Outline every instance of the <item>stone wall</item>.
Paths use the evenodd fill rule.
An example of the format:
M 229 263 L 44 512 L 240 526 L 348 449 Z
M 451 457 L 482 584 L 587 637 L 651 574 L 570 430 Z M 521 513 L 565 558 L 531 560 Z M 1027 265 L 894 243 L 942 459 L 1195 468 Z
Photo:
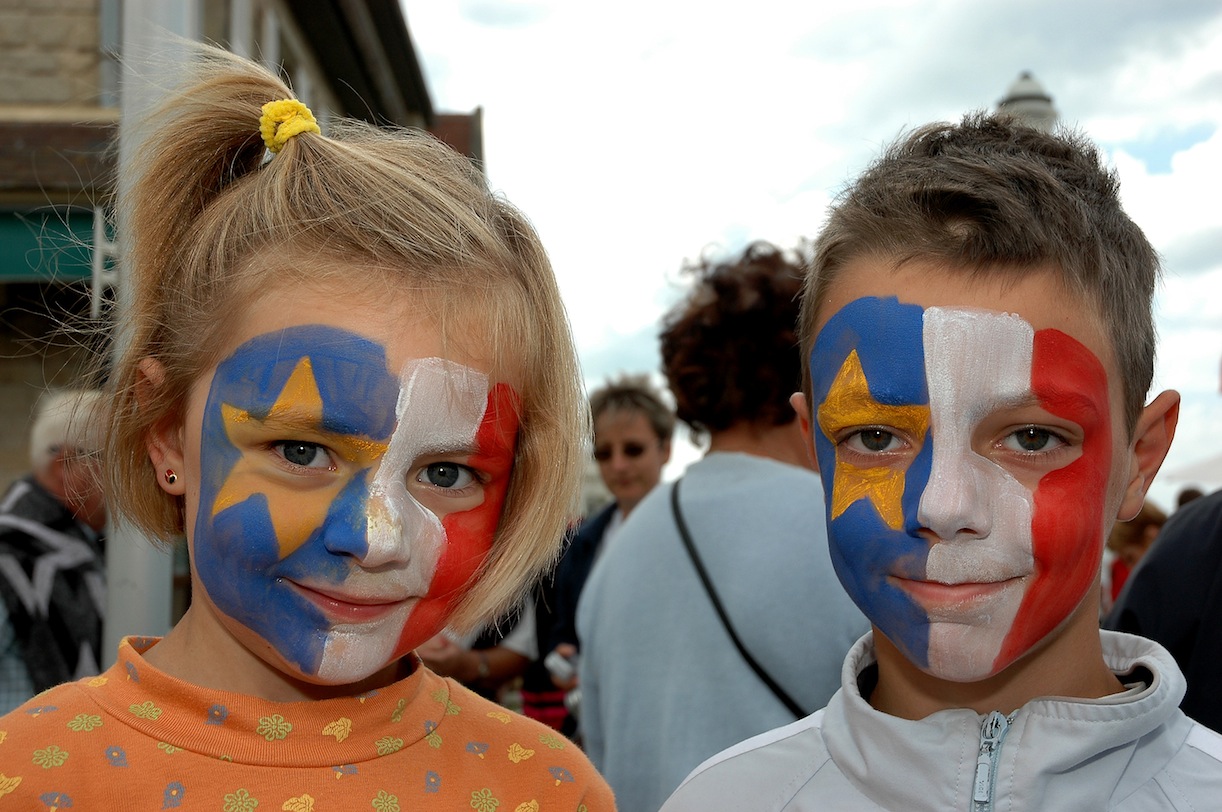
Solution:
M 97 103 L 99 91 L 99 0 L 0 0 L 0 105 L 85 105 Z

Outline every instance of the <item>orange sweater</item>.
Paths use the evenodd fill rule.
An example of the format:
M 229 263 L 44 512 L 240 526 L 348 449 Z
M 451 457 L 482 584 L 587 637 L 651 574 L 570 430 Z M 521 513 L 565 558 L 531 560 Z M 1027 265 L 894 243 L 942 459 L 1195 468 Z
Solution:
M 47 690 L 0 720 L 0 809 L 170 809 L 249 812 L 255 809 L 300 812 L 339 810 L 473 809 L 477 812 L 537 812 L 541 810 L 614 810 L 611 790 L 574 744 L 547 727 L 510 712 L 419 666 L 409 678 L 357 698 L 280 703 L 195 686 L 157 671 L 141 657 L 157 640 L 130 638 L 121 643 L 118 662 L 103 675 Z

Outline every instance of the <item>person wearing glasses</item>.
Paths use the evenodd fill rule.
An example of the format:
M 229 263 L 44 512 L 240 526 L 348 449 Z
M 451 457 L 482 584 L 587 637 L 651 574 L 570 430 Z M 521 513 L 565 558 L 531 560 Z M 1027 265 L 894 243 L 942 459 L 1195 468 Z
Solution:
M 7 713 L 35 695 L 62 682 L 96 675 L 100 671 L 103 617 L 105 610 L 105 529 L 107 510 L 101 484 L 102 472 L 95 452 L 102 444 L 100 420 L 104 397 L 97 390 L 59 390 L 46 393 L 38 402 L 29 434 L 31 472 L 12 483 L 0 499 L 0 715 Z
M 555 610 L 551 630 L 539 651 L 553 653 L 549 661 L 552 680 L 559 690 L 571 693 L 578 685 L 572 666 L 579 648 L 576 629 L 577 603 L 594 563 L 614 541 L 617 531 L 629 514 L 660 481 L 663 469 L 670 458 L 676 416 L 646 375 L 626 375 L 611 380 L 591 393 L 589 401 L 594 431 L 594 456 L 602 479 L 613 498 L 612 502 L 580 524 L 574 533 L 555 574 Z M 566 732 L 573 732 L 576 720 L 571 717 L 560 728 Z

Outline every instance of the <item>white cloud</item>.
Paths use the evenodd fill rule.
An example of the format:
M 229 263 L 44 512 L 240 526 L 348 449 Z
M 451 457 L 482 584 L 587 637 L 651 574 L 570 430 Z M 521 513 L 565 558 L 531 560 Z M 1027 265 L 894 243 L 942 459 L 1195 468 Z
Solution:
M 816 233 L 830 197 L 903 128 L 995 105 L 1021 70 L 1031 70 L 1052 95 L 1065 121 L 1080 125 L 1104 146 L 1121 174 L 1125 205 L 1167 260 L 1168 278 L 1159 298 L 1160 358 L 1156 382 L 1185 391 L 1184 428 L 1168 467 L 1221 450 L 1222 398 L 1216 388 L 1222 352 L 1222 249 L 1214 199 L 1222 181 L 1222 7 L 1185 1 L 1150 4 L 1040 0 L 1020 5 L 970 2 L 818 4 L 765 0 L 722 11 L 696 0 L 631 0 L 604 6 L 554 0 L 448 3 L 404 0 L 408 20 L 438 109 L 483 109 L 490 181 L 532 217 L 553 257 L 583 358 L 601 376 L 657 356 L 652 343 L 658 319 L 681 292 L 678 268 L 709 245 L 735 248 L 761 237 L 786 245 Z M 1153 172 L 1124 146 L 1169 131 L 1212 126 L 1212 136 L 1169 157 L 1170 172 Z

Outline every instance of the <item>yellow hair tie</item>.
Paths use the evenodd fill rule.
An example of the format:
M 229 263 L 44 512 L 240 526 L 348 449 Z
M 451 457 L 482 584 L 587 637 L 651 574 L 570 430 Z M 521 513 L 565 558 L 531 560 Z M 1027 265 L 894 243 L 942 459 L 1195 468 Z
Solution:
M 290 138 L 303 132 L 322 133 L 312 113 L 307 106 L 295 99 L 284 99 L 266 103 L 262 107 L 262 115 L 260 121 L 260 131 L 267 148 L 272 153 L 279 152 Z

